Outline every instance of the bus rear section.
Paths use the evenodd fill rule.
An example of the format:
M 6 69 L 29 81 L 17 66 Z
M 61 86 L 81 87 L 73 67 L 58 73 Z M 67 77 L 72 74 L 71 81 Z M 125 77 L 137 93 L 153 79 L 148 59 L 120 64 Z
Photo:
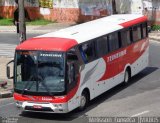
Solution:
M 14 98 L 17 106 L 26 111 L 53 113 L 66 113 L 78 108 L 83 111 L 89 102 L 91 100 L 110 89 L 123 82 L 128 83 L 132 76 L 134 76 L 147 67 L 148 63 L 149 48 L 149 44 L 147 26 L 147 17 L 140 15 L 114 15 L 100 19 L 75 26 L 55 32 L 39 36 L 28 40 L 18 45 L 15 52 L 14 65 Z M 8 78 L 13 78 L 9 76 L 9 67 L 7 67 Z M 112 28 L 105 28 L 110 26 L 112 23 Z

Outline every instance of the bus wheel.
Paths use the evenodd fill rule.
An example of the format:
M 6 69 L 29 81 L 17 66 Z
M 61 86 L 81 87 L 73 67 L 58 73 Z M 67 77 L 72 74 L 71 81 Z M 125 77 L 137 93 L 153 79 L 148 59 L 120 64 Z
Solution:
M 81 96 L 80 101 L 80 103 L 79 110 L 82 111 L 86 108 L 89 102 L 89 96 L 87 92 L 85 91 L 84 91 Z
M 128 83 L 130 79 L 130 73 L 128 68 L 125 72 L 124 77 L 124 82 L 122 83 L 127 84 L 128 84 Z

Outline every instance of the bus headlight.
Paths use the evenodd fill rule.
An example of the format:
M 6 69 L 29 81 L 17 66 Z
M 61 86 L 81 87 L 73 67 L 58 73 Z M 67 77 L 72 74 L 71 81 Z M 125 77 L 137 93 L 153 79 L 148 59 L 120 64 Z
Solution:
M 62 109 L 62 104 L 53 104 L 54 107 L 60 109 Z
M 21 108 L 23 103 L 24 102 L 16 101 L 16 106 L 19 108 Z

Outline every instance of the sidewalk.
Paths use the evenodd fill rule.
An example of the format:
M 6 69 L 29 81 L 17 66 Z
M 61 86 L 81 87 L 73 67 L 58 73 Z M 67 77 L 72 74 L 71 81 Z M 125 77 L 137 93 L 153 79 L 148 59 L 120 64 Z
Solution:
M 0 89 L 0 98 L 8 97 L 12 96 L 13 88 L 13 80 L 8 80 L 6 76 L 6 65 L 9 61 L 13 59 L 14 58 L 1 57 L 0 55 L 0 85 L 3 82 L 7 81 L 7 86 L 3 88 L 1 86 Z M 44 26 L 27 26 L 27 33 L 46 33 L 54 31 L 65 28 L 67 28 L 67 27 L 75 25 L 75 23 L 53 23 L 55 24 L 51 24 Z M 16 34 L 16 27 L 14 26 L 0 26 L 0 33 L 15 32 Z M 160 41 L 160 32 L 156 31 L 149 33 L 149 36 L 151 40 L 155 40 Z
M 26 26 L 26 29 L 27 33 L 46 33 L 56 31 L 60 29 L 67 28 L 67 27 L 75 25 L 77 23 L 52 23 L 54 24 L 50 24 L 41 26 Z M 5 32 L 15 32 L 16 34 L 16 26 L 0 26 L 0 33 Z
M 59 30 L 60 29 L 66 28 L 72 26 L 76 25 L 76 23 L 52 23 L 54 24 L 50 24 L 42 26 L 29 26 L 25 27 L 28 29 L 26 29 L 27 33 L 47 33 Z M 0 33 L 15 32 L 16 34 L 16 27 L 14 26 L 0 26 Z M 153 31 L 150 33 L 149 34 L 150 39 L 160 41 L 160 31 Z
M 4 98 L 11 97 L 12 96 L 13 88 L 13 80 L 8 80 L 6 76 L 6 65 L 9 61 L 13 59 L 14 58 L 0 57 L 0 84 L 6 82 L 7 82 L 7 85 L 3 87 L 0 87 L 0 98 Z
M 153 31 L 150 33 L 149 34 L 150 41 L 151 40 L 159 41 L 160 43 L 160 31 Z

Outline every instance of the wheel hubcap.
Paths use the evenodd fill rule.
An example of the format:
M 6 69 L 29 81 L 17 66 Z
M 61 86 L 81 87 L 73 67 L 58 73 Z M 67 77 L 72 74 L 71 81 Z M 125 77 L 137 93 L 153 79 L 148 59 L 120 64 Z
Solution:
M 125 83 L 127 83 L 129 79 L 129 75 L 127 71 L 125 74 Z
M 81 107 L 84 107 L 86 103 L 86 99 L 85 96 L 81 96 Z

